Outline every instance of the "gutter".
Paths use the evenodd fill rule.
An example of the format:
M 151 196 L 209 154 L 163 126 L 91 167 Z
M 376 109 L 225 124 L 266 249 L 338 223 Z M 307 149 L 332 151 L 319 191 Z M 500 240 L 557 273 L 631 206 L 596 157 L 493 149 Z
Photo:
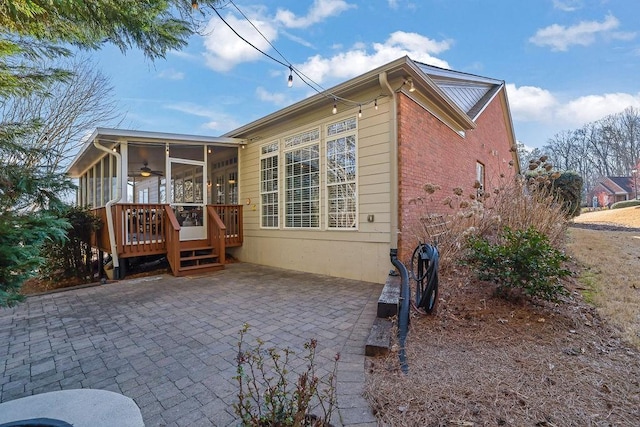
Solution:
M 114 198 L 108 201 L 105 205 L 108 232 L 109 236 L 112 260 L 113 260 L 114 278 L 120 279 L 119 259 L 117 254 L 117 250 L 114 224 L 112 210 L 112 206 L 120 201 L 122 197 L 122 193 L 121 189 L 122 181 L 121 177 L 117 181 L 116 190 Z M 121 166 L 121 157 L 120 153 L 111 150 L 99 144 L 97 139 L 94 139 L 93 144 L 96 148 L 108 154 L 116 156 L 116 170 L 120 173 L 122 173 Z
M 398 133 L 397 114 L 397 95 L 388 82 L 387 72 L 384 71 L 378 74 L 380 86 L 385 93 L 391 97 L 391 121 L 390 140 L 391 144 L 390 175 L 390 188 L 391 192 L 390 197 L 390 250 L 397 250 L 398 244 L 398 235 L 399 231 L 398 227 L 399 221 L 398 185 L 399 181 L 398 162 L 398 142 L 397 137 Z

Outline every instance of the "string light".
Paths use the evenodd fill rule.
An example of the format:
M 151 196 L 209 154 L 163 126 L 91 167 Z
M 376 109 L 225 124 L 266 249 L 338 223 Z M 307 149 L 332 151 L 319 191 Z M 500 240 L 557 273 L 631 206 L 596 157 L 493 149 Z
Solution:
M 363 106 L 359 105 L 359 109 L 358 116 L 360 118 L 362 118 L 362 107 Z
M 292 87 L 293 83 L 293 74 L 295 73 L 301 81 L 322 96 L 328 98 L 334 98 L 333 114 L 337 114 L 337 101 L 350 106 L 359 106 L 359 113 L 360 115 L 362 105 L 366 105 L 374 102 L 375 109 L 378 110 L 377 102 L 377 98 L 364 101 L 355 101 L 338 96 L 328 91 L 303 73 L 295 68 L 286 58 L 237 6 L 233 0 L 229 0 L 227 4 L 231 4 L 239 13 L 274 50 L 282 57 L 282 61 L 265 52 L 240 35 L 222 16 L 214 6 L 212 8 L 220 20 L 238 37 L 247 44 L 264 56 L 279 64 L 289 68 L 289 74 L 287 82 L 288 87 Z M 377 97 L 383 97 L 387 95 L 382 94 Z M 197 4 L 197 0 L 192 1 Z

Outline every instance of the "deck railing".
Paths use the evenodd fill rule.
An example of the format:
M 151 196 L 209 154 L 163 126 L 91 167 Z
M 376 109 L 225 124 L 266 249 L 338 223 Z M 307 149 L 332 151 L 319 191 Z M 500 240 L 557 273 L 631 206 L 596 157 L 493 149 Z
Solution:
M 115 210 L 114 219 L 117 236 L 117 247 L 119 255 L 123 257 L 149 255 L 165 253 L 167 249 L 166 240 L 166 233 L 162 232 L 165 225 L 164 218 L 169 205 L 163 204 L 141 204 L 127 203 L 114 205 Z
M 232 247 L 241 246 L 243 241 L 243 224 L 242 220 L 243 216 L 243 205 L 208 205 L 209 207 L 214 209 L 221 220 L 224 224 L 226 229 L 225 236 L 225 245 L 228 247 Z
M 215 207 L 209 205 L 207 208 L 207 215 L 209 240 L 219 258 L 218 261 L 221 265 L 225 263 L 226 242 L 225 235 L 226 237 L 226 227 L 214 208 Z
M 163 228 L 165 230 L 165 234 L 167 253 L 167 260 L 174 274 L 179 270 L 180 262 L 180 237 L 179 233 L 181 228 L 175 215 L 172 208 L 168 205 L 164 205 Z
M 118 256 L 123 258 L 167 253 L 167 257 L 172 267 L 172 262 L 179 263 L 180 250 L 179 223 L 170 205 L 163 204 L 123 203 L 114 205 L 112 209 Z M 208 237 L 220 255 L 224 260 L 224 255 L 220 249 L 241 246 L 243 241 L 242 205 L 207 205 L 207 212 L 209 233 Z M 92 243 L 95 247 L 106 252 L 112 252 L 108 233 L 106 209 L 102 207 L 93 210 L 94 214 L 100 219 L 104 225 L 94 236 Z M 223 245 L 219 242 L 223 238 Z

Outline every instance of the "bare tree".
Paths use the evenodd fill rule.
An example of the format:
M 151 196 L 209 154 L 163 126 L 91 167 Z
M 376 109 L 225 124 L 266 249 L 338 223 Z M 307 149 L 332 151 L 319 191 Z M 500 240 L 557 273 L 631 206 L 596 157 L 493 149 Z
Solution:
M 555 166 L 563 170 L 574 170 L 583 177 L 586 192 L 593 188 L 599 178 L 603 176 L 628 176 L 640 159 L 640 112 L 632 107 L 628 107 L 623 112 L 610 115 L 594 122 L 588 123 L 578 129 L 560 132 L 549 139 L 543 149 Z
M 66 81 L 57 81 L 49 85 L 44 95 L 37 93 L 30 96 L 13 98 L 2 106 L 0 124 L 39 122 L 40 126 L 37 133 L 20 142 L 23 146 L 38 148 L 40 155 L 28 160 L 50 172 L 62 172 L 77 153 L 86 134 L 98 126 L 115 126 L 124 118 L 113 98 L 113 89 L 108 78 L 101 73 L 92 62 L 84 58 L 76 58 L 61 66 L 66 69 L 73 70 L 73 78 Z

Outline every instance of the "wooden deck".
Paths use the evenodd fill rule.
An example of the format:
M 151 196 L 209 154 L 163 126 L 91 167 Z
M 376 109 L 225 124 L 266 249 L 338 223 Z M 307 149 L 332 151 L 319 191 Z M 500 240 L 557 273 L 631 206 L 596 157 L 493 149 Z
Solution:
M 206 206 L 207 225 L 206 239 L 180 242 L 180 226 L 172 208 L 167 204 L 144 204 L 122 203 L 113 206 L 111 211 L 114 223 L 115 249 L 119 258 L 126 258 L 165 254 L 174 275 L 178 276 L 198 272 L 210 271 L 224 267 L 226 248 L 241 246 L 243 242 L 242 205 L 210 205 Z M 93 246 L 108 254 L 113 252 L 108 230 L 106 207 L 94 209 L 95 214 L 101 219 L 104 226 L 94 234 Z

